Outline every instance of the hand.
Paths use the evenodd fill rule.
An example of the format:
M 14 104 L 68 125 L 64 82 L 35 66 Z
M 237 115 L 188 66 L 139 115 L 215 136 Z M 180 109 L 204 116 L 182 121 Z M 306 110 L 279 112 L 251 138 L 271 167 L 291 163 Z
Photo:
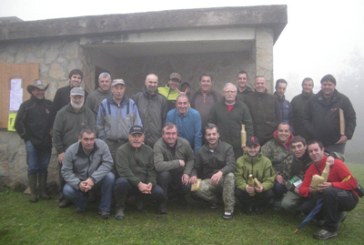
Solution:
M 333 164 L 334 166 L 334 159 L 335 161 L 334 157 L 330 156 L 329 156 L 326 161 L 326 165 L 327 164 L 331 167 Z
M 183 160 L 179 160 L 179 163 L 181 168 L 185 167 L 185 161 Z
M 261 187 L 255 187 L 255 191 L 259 193 L 262 193 L 264 189 L 262 185 Z
M 87 185 L 86 181 L 81 181 L 79 184 L 79 189 L 83 192 L 88 192 L 89 191 L 89 187 Z
M 90 177 L 88 178 L 84 181 L 88 184 L 86 185 L 90 187 L 90 190 L 94 185 L 95 184 L 93 178 Z
M 276 177 L 276 181 L 280 184 L 284 184 L 284 179 L 281 175 L 277 175 Z
M 323 183 L 318 185 L 318 189 L 321 191 L 327 188 L 332 186 L 332 183 L 330 182 L 323 182 Z
M 147 184 L 140 182 L 138 184 L 138 188 L 141 193 L 146 194 L 151 194 L 151 183 Z
M 219 171 L 213 175 L 212 176 L 210 179 L 211 184 L 215 185 L 219 185 L 218 184 L 220 181 L 223 175 L 222 171 Z
M 190 179 L 189 175 L 185 174 L 183 174 L 181 180 L 184 185 L 188 185 L 189 183 L 189 179 Z
M 245 188 L 247 193 L 251 194 L 255 193 L 255 188 L 251 186 L 247 185 L 246 184 L 246 188 Z
M 342 144 L 347 142 L 348 140 L 347 136 L 345 135 L 341 135 L 340 138 L 335 144 Z
M 196 183 L 197 179 L 197 176 L 192 176 L 191 178 L 190 176 L 189 183 L 192 184 Z
M 299 194 L 299 190 L 296 186 L 294 189 L 294 192 L 297 194 Z
M 65 153 L 64 152 L 59 154 L 58 155 L 58 162 L 61 166 L 62 165 L 62 161 L 63 163 Z

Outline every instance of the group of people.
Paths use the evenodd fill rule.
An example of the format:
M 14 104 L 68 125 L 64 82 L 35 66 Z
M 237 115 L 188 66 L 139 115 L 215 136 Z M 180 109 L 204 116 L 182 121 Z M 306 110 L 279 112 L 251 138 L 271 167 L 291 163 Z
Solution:
M 318 217 L 323 220 L 323 228 L 313 235 L 320 240 L 336 237 L 340 222 L 345 218 L 345 212 L 353 209 L 358 202 L 357 181 L 339 156 L 344 153 L 346 141 L 352 137 L 356 124 L 355 112 L 348 98 L 335 89 L 336 81 L 332 74 L 322 77 L 320 93 L 313 94 L 313 79 L 305 78 L 302 83 L 303 92 L 289 103 L 284 95 L 288 83 L 283 79 L 277 80 L 274 95 L 267 93 L 266 79 L 257 75 L 253 89 L 248 86 L 248 72 L 239 71 L 236 83 L 228 82 L 224 86 L 222 95 L 213 89 L 212 75 L 201 74 L 199 90 L 192 94 L 182 89 L 182 76 L 174 71 L 165 86 L 159 87 L 158 75 L 151 73 L 146 76 L 143 90 L 130 97 L 126 95 L 127 83 L 122 79 L 112 79 L 109 73 L 101 73 L 98 78 L 98 88 L 89 94 L 81 87 L 83 72 L 77 69 L 69 72 L 69 86 L 58 89 L 53 102 L 45 99 L 45 92 L 48 86 L 41 80 L 34 81 L 27 89 L 32 97 L 21 105 L 15 123 L 15 127 L 20 137 L 25 141 L 31 202 L 50 198 L 46 190 L 48 165 L 50 160 L 52 145 L 56 149 L 60 172 L 59 181 L 60 190 L 59 207 L 65 207 L 72 201 L 78 213 L 85 212 L 89 199 L 100 193 L 99 215 L 104 219 L 110 218 L 112 203 L 115 207 L 115 219 L 122 220 L 125 216 L 125 209 L 128 203 L 133 201 L 139 211 L 144 209 L 147 199 L 155 200 L 159 214 L 166 214 L 168 200 L 175 199 L 184 201 L 187 195 L 206 201 L 211 208 L 217 208 L 222 201 L 224 208 L 223 219 L 229 219 L 233 217 L 235 207 L 239 206 L 247 214 L 263 212 L 270 207 L 298 212 L 308 213 L 318 199 L 323 200 L 323 208 Z M 315 175 L 321 175 L 327 163 L 330 167 L 329 177 L 313 188 L 311 181 Z M 242 128 L 246 130 L 246 140 L 241 137 Z

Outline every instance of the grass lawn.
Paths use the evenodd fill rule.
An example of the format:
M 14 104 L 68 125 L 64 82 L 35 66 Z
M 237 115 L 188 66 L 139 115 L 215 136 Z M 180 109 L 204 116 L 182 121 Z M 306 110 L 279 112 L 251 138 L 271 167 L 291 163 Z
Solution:
M 212 210 L 202 203 L 192 203 L 188 205 L 183 205 L 176 203 L 170 203 L 167 215 L 156 215 L 154 207 L 148 207 L 146 213 L 141 213 L 131 208 L 126 211 L 126 218 L 122 221 L 117 221 L 113 218 L 103 221 L 96 213 L 96 206 L 91 206 L 85 214 L 76 214 L 73 207 L 58 209 L 56 199 L 48 201 L 42 200 L 35 204 L 28 203 L 28 197 L 21 193 L 10 191 L 0 192 L 0 244 L 8 245 L 17 244 L 35 244 L 39 245 L 62 244 L 88 244 L 164 244 L 252 244 L 256 245 L 265 244 L 275 245 L 290 244 L 364 244 L 363 226 L 364 222 L 364 204 L 362 199 L 354 210 L 350 213 L 340 229 L 338 237 L 325 241 L 318 241 L 312 238 L 312 233 L 318 229 L 315 224 L 311 223 L 305 226 L 298 234 L 294 234 L 295 227 L 302 221 L 302 217 L 295 217 L 289 214 L 270 211 L 264 214 L 248 216 L 236 210 L 233 220 L 222 220 L 222 209 Z M 364 183 L 364 165 L 350 164 L 350 169 L 363 185 Z

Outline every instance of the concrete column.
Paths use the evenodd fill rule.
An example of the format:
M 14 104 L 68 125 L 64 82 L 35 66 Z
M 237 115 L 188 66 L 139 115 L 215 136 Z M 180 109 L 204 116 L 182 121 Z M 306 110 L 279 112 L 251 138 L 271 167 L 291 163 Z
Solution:
M 266 78 L 268 91 L 271 93 L 273 89 L 273 33 L 272 29 L 266 28 L 257 28 L 256 33 L 255 51 L 256 67 L 256 75 L 261 75 Z

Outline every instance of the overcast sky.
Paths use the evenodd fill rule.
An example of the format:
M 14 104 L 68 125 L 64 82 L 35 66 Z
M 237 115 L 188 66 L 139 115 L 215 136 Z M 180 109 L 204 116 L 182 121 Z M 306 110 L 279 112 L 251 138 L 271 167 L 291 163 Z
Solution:
M 274 79 L 283 78 L 288 79 L 288 99 L 294 94 L 301 92 L 300 85 L 303 78 L 310 75 L 318 85 L 322 76 L 328 73 L 337 74 L 343 69 L 345 60 L 355 52 L 364 53 L 364 0 L 358 0 L 288 0 L 284 1 L 262 0 L 247 1 L 241 0 L 217 0 L 201 1 L 191 0 L 175 1 L 155 0 L 151 1 L 109 0 L 96 1 L 90 0 L 65 0 L 61 1 L 41 0 L 0 0 L 0 17 L 15 16 L 23 20 L 33 20 L 80 16 L 125 13 L 154 11 L 174 9 L 202 8 L 211 7 L 260 5 L 273 4 L 288 4 L 288 23 L 274 47 Z

